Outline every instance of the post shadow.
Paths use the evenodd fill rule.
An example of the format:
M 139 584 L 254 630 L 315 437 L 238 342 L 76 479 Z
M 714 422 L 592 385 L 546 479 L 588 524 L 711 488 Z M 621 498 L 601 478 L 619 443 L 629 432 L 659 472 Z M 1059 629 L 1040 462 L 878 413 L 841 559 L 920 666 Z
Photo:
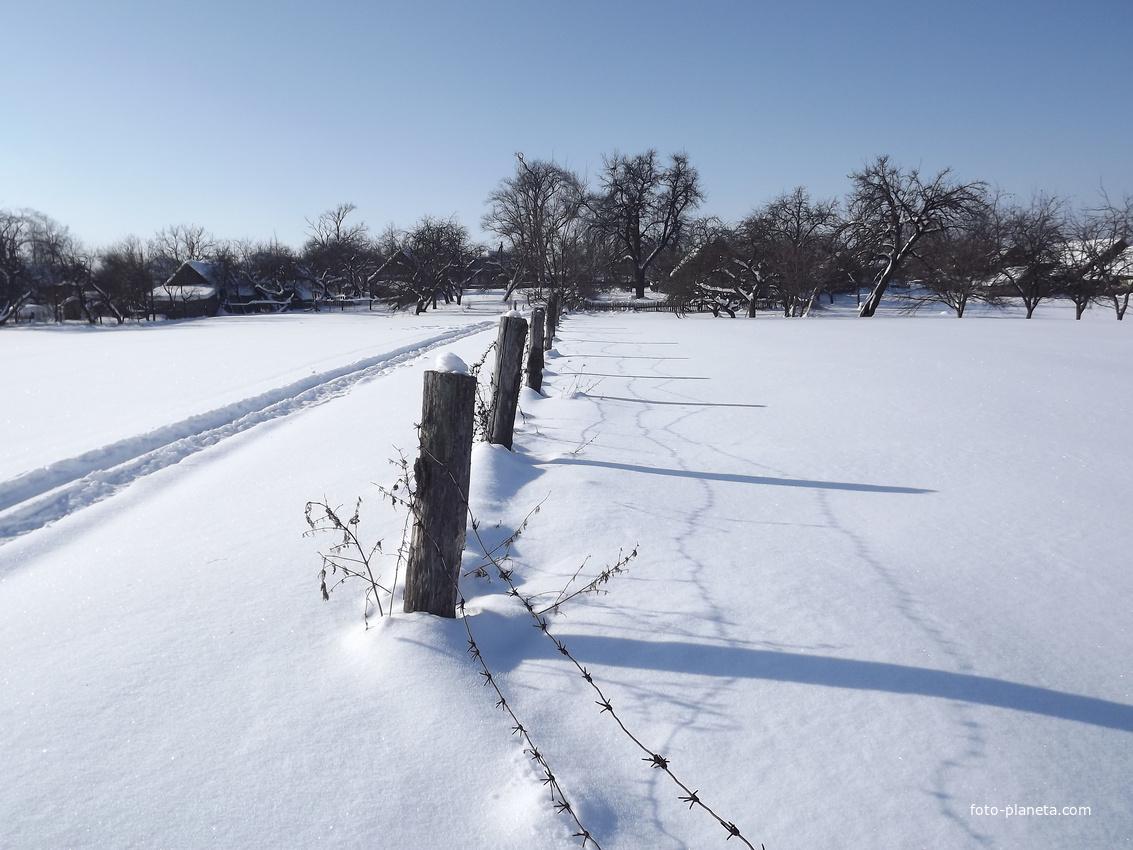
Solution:
M 549 460 L 546 464 L 583 465 L 640 473 L 756 485 L 781 486 L 880 493 L 907 494 L 928 494 L 937 492 L 929 489 L 803 479 L 795 479 L 702 471 L 673 469 L 574 457 L 562 457 Z
M 583 663 L 732 678 L 747 678 L 840 688 L 925 696 L 1013 710 L 1133 733 L 1133 706 L 989 677 L 887 663 L 727 646 L 575 635 L 561 637 L 563 643 Z

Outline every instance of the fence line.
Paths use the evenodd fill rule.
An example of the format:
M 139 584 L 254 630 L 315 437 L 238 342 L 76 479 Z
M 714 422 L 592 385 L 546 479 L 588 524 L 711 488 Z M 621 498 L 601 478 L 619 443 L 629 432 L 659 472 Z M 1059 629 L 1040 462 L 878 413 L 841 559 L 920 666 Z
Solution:
M 587 299 L 583 301 L 581 309 L 587 312 L 644 312 L 648 313 L 677 312 L 676 307 L 668 302 L 658 301 L 641 302 L 635 301 L 596 301 Z
M 452 584 L 443 593 L 445 606 L 432 612 L 453 617 L 447 606 L 451 598 L 460 613 L 468 636 L 469 652 L 480 667 L 480 674 L 497 695 L 496 705 L 508 714 L 513 724 L 511 733 L 520 735 L 526 745 L 525 751 L 543 774 L 541 782 L 549 788 L 553 808 L 571 818 L 578 830 L 572 836 L 581 839 L 584 848 L 589 844 L 602 848 L 582 823 L 525 726 L 519 721 L 482 655 L 465 612 L 465 599 L 459 588 L 459 571 L 446 566 L 460 563 L 460 553 L 439 544 L 452 539 L 451 525 L 471 526 L 484 555 L 484 564 L 475 574 L 486 576 L 485 566 L 489 562 L 544 635 L 573 666 L 598 697 L 599 713 L 608 713 L 625 736 L 645 754 L 641 761 L 666 774 L 681 792 L 677 799 L 705 812 L 727 832 L 727 839 L 736 838 L 750 850 L 756 849 L 735 824 L 724 819 L 701 799 L 698 792 L 680 779 L 672 769 L 668 758 L 646 746 L 626 725 L 591 673 L 572 655 L 565 644 L 552 633 L 545 614 L 581 594 L 596 591 L 638 554 L 636 546 L 630 556 L 621 557 L 582 589 L 568 595 L 569 584 L 549 607 L 537 611 L 533 597 L 522 595 L 513 578 L 513 571 L 503 566 L 509 555 L 497 556 L 500 546 L 490 551 L 479 534 L 479 525 L 468 504 L 469 481 L 465 471 L 470 463 L 474 389 L 470 395 L 466 388 L 459 418 L 469 420 L 449 427 L 459 432 L 459 457 L 455 457 L 447 442 L 438 447 L 422 438 L 420 455 L 414 469 L 415 478 L 428 469 L 430 479 L 448 478 L 457 496 L 443 499 L 445 515 L 432 517 L 427 527 L 417 502 L 423 490 L 419 482 L 410 502 L 415 518 L 406 582 L 406 610 L 432 610 L 425 605 L 409 606 L 409 587 L 415 561 L 423 559 L 426 553 L 442 565 L 429 584 Z M 502 318 L 497 346 L 497 369 L 493 379 L 494 397 L 503 385 L 514 386 L 517 394 L 522 371 L 522 346 L 528 323 L 515 316 Z M 629 309 L 656 312 L 673 312 L 672 306 L 658 302 L 646 305 L 603 302 L 600 310 Z M 509 405 L 513 421 L 515 407 L 493 398 L 491 419 L 506 418 Z M 475 381 L 474 376 L 426 372 L 427 386 L 431 377 Z M 553 338 L 556 325 L 553 308 L 548 318 L 547 339 Z M 508 540 L 521 534 L 538 505 Z M 510 427 L 507 441 L 488 439 L 511 446 Z M 429 489 L 437 488 L 435 479 Z

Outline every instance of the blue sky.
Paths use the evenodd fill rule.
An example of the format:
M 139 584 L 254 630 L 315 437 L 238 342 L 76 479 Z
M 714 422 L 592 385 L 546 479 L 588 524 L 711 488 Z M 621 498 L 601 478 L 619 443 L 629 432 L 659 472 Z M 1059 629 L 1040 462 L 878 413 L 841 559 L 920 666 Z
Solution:
M 86 243 L 101 247 L 132 233 L 145 239 L 167 224 L 199 224 L 223 238 L 278 239 L 299 248 L 310 218 L 345 201 L 374 229 L 409 225 L 424 215 L 455 216 L 477 236 L 486 196 L 514 167 L 514 153 L 556 161 L 596 177 L 604 154 L 687 151 L 708 195 L 701 212 L 733 221 L 777 194 L 803 184 L 817 197 L 841 196 L 848 188 L 847 174 L 880 154 L 928 172 L 951 166 L 959 178 L 984 180 L 1025 199 L 1040 190 L 1092 203 L 1102 185 L 1115 197 L 1133 192 L 1133 2 L 1126 0 L 952 2 L 708 0 L 700 5 L 654 0 L 356 2 L 97 0 L 7 0 L 0 12 L 0 57 L 0 208 L 34 207 L 67 225 Z

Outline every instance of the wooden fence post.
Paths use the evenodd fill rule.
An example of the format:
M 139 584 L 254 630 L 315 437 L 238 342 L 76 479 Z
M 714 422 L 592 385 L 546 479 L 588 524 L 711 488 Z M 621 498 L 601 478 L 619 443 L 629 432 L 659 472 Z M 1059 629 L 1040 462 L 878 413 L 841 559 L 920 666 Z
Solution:
M 545 350 L 549 350 L 553 347 L 553 343 L 557 328 L 559 313 L 559 303 L 560 299 L 558 294 L 554 293 L 549 297 L 547 302 L 546 323 L 546 334 L 544 340 L 543 346 Z
M 415 492 L 413 497 L 414 519 L 405 580 L 404 609 L 405 613 L 424 612 L 455 619 L 459 572 L 467 525 L 467 497 L 469 485 L 476 379 L 467 373 L 427 371 L 425 375 L 420 436 L 420 454 L 414 465 Z
M 531 329 L 531 337 L 528 350 L 527 369 L 527 386 L 537 392 L 541 392 L 544 363 L 544 330 L 545 312 L 544 308 L 536 308 L 532 310 Z
M 496 359 L 491 388 L 491 401 L 487 432 L 488 442 L 512 449 L 514 424 L 522 375 L 522 357 L 527 331 L 527 321 L 517 315 L 501 317 L 496 352 Z

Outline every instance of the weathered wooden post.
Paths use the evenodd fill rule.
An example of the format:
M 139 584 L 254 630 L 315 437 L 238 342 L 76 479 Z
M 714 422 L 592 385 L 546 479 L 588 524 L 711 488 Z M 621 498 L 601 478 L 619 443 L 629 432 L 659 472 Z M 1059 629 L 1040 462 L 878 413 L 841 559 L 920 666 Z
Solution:
M 545 350 L 549 350 L 553 347 L 553 343 L 557 328 L 559 313 L 559 297 L 556 292 L 549 296 L 547 303 L 546 322 L 546 331 L 543 346 Z
M 496 361 L 491 387 L 491 403 L 487 430 L 488 442 L 512 449 L 514 424 L 522 375 L 522 357 L 527 331 L 527 322 L 520 315 L 506 315 L 501 318 L 496 350 Z
M 528 350 L 527 367 L 527 386 L 537 392 L 541 392 L 544 363 L 544 330 L 545 312 L 544 308 L 536 308 L 532 310 L 531 327 L 531 336 Z
M 460 563 L 465 540 L 476 381 L 475 376 L 459 371 L 426 371 L 425 375 L 420 436 L 420 454 L 414 465 L 415 491 L 413 502 L 414 519 L 405 581 L 404 608 L 405 613 L 425 612 L 448 618 L 455 618 Z

